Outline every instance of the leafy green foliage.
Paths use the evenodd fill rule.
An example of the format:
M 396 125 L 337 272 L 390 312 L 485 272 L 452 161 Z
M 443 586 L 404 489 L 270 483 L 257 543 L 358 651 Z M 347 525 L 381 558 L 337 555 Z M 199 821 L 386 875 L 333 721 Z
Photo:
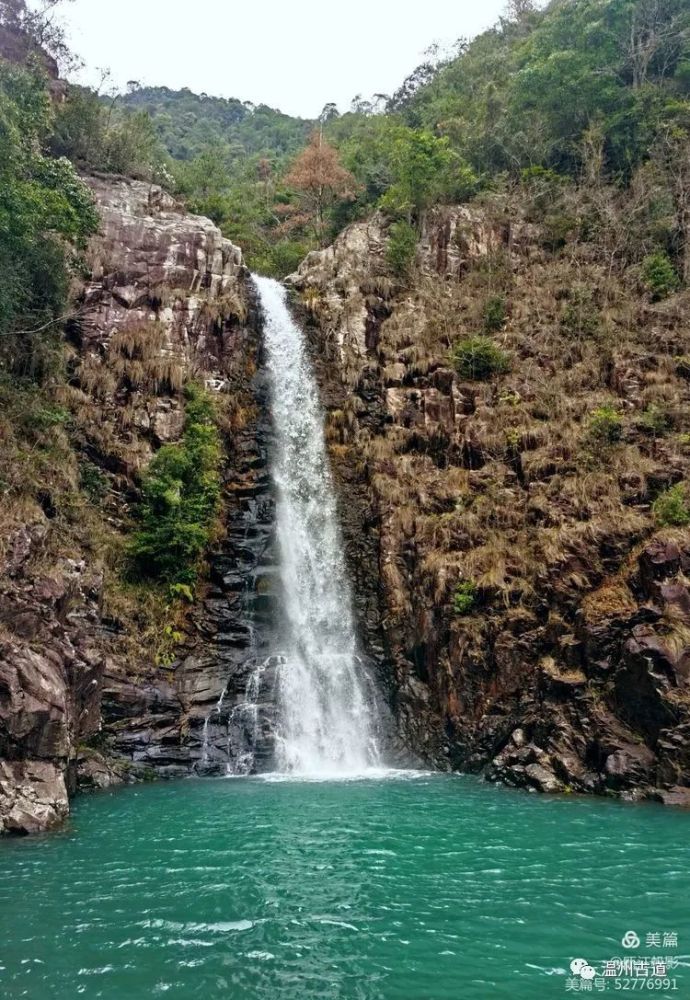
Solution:
M 503 374 L 509 371 L 511 366 L 510 356 L 494 344 L 492 340 L 483 336 L 477 336 L 459 340 L 455 345 L 452 352 L 452 361 L 458 373 L 462 378 L 480 381 L 486 380 L 492 376 Z
M 623 430 L 623 423 L 620 413 L 611 405 L 606 405 L 593 410 L 589 418 L 587 427 L 590 440 L 600 444 L 615 444 L 622 438 Z
M 421 84 L 393 102 L 392 108 L 413 126 L 436 129 L 450 140 L 451 146 L 476 172 L 485 176 L 537 165 L 570 175 L 579 173 L 582 162 L 583 137 L 594 121 L 600 124 L 603 137 L 605 165 L 612 173 L 627 177 L 646 157 L 649 145 L 661 122 L 679 121 L 687 111 L 687 74 L 690 13 L 686 0 L 662 0 L 661 4 L 638 0 L 577 0 L 567 3 L 553 2 L 525 19 L 502 19 L 499 25 L 460 47 L 458 55 L 422 77 Z
M 662 252 L 658 252 L 646 257 L 642 263 L 642 275 L 644 283 L 651 296 L 653 301 L 658 301 L 677 291 L 680 285 L 679 277 L 668 255 Z
M 658 496 L 653 505 L 653 512 L 659 524 L 663 526 L 669 526 L 684 527 L 690 524 L 690 507 L 685 484 L 678 483 Z
M 391 225 L 386 255 L 387 261 L 394 275 L 400 279 L 406 278 L 409 274 L 415 259 L 418 235 L 416 230 L 407 222 L 402 220 Z
M 506 303 L 505 298 L 501 295 L 495 295 L 488 298 L 484 306 L 484 327 L 487 333 L 493 333 L 501 330 L 505 324 L 506 320 Z
M 84 492 L 91 502 L 96 503 L 100 502 L 105 496 L 108 490 L 108 482 L 106 477 L 97 466 L 90 462 L 85 462 L 80 466 L 79 473 L 79 484 L 82 491 Z
M 446 172 L 450 170 L 452 159 L 447 138 L 437 138 L 431 131 L 415 130 L 400 126 L 392 126 L 389 133 L 390 143 L 389 157 L 393 182 L 381 200 L 383 209 L 394 218 L 418 219 L 425 208 L 440 196 Z
M 64 102 L 57 109 L 51 146 L 55 155 L 68 157 L 84 169 L 112 172 L 148 180 L 167 180 L 167 155 L 157 136 L 152 119 L 145 111 L 129 112 L 119 106 L 117 98 L 110 99 L 107 103 L 91 90 L 71 85 Z
M 461 581 L 456 587 L 453 596 L 453 609 L 455 613 L 460 616 L 470 614 L 476 607 L 478 599 L 478 594 L 476 586 L 472 581 Z
M 379 205 L 393 219 L 419 220 L 427 207 L 437 201 L 456 202 L 465 200 L 478 189 L 477 177 L 465 162 L 452 150 L 448 139 L 437 135 L 433 129 L 418 129 L 411 127 L 394 115 L 351 113 L 333 121 L 328 128 L 329 136 L 341 151 L 344 163 L 360 184 L 360 194 L 351 211 L 350 217 L 356 217 Z
M 138 515 L 140 526 L 133 539 L 130 552 L 135 575 L 155 579 L 174 584 L 192 584 L 197 576 L 199 563 L 211 540 L 220 501 L 220 471 L 222 459 L 222 447 L 213 400 L 205 390 L 190 384 L 186 389 L 186 416 L 183 438 L 179 443 L 164 445 L 155 456 L 144 478 L 141 503 Z
M 265 105 L 256 106 L 233 98 L 225 99 L 202 94 L 198 95 L 185 88 L 175 91 L 165 87 L 140 87 L 134 84 L 129 93 L 122 98 L 123 107 L 129 111 L 146 113 L 154 123 L 158 137 L 175 160 L 190 161 L 200 156 L 209 148 L 225 147 L 231 163 L 262 157 L 278 158 L 294 156 L 305 144 L 314 126 L 314 121 L 290 117 Z
M 637 427 L 644 433 L 656 437 L 660 437 L 666 434 L 670 428 L 671 422 L 667 413 L 664 409 L 654 404 L 650 404 L 640 415 L 636 422 Z
M 90 193 L 67 160 L 50 158 L 43 153 L 52 127 L 52 109 L 42 79 L 0 60 L 0 358 L 8 371 L 40 379 L 55 368 L 59 352 L 58 321 L 66 306 L 70 277 L 79 265 L 77 254 L 84 247 L 87 237 L 97 229 L 98 219 Z

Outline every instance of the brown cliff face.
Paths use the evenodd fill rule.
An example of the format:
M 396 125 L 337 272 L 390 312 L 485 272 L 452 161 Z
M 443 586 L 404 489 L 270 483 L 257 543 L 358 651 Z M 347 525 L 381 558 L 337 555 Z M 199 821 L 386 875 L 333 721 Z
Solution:
M 181 748 L 195 723 L 215 703 L 227 679 L 208 672 L 216 667 L 197 653 L 213 630 L 205 603 L 192 607 L 179 625 L 182 640 L 176 650 L 164 600 L 133 590 L 121 581 L 122 556 L 139 476 L 161 443 L 178 440 L 183 425 L 183 385 L 189 380 L 201 381 L 224 400 L 228 490 L 224 520 L 230 526 L 237 510 L 237 484 L 254 484 L 261 474 L 257 458 L 253 383 L 258 339 L 251 321 L 252 295 L 240 253 L 209 220 L 187 215 L 161 189 L 139 182 L 107 177 L 88 179 L 102 214 L 102 228 L 88 252 L 89 280 L 75 292 L 75 315 L 67 330 L 68 378 L 57 394 L 70 431 L 60 431 L 60 453 L 48 456 L 57 471 L 40 490 L 3 512 L 0 594 L 0 832 L 34 832 L 60 822 L 68 812 L 68 795 L 78 783 L 100 785 L 136 777 L 161 763 L 161 773 L 190 769 L 193 755 Z M 164 656 L 157 655 L 162 640 L 168 647 Z M 159 753 L 161 744 L 170 746 L 169 755 Z
M 684 359 L 690 352 L 690 331 L 682 297 L 651 307 L 630 281 L 613 277 L 584 244 L 553 252 L 540 228 L 487 206 L 430 212 L 418 247 L 415 276 L 408 289 L 394 286 L 385 259 L 387 232 L 380 217 L 351 227 L 327 251 L 311 254 L 290 281 L 309 320 L 329 411 L 328 437 L 344 495 L 342 509 L 351 510 L 350 495 L 369 497 L 361 516 L 345 518 L 352 563 L 367 566 L 367 579 L 357 581 L 367 607 L 370 635 L 380 634 L 393 673 L 391 695 L 402 737 L 417 753 L 440 766 L 484 771 L 490 779 L 546 791 L 563 789 L 680 801 L 688 797 L 690 612 L 688 529 L 659 526 L 651 503 L 670 486 L 689 479 L 688 414 L 690 391 Z M 479 334 L 487 336 L 509 357 L 509 371 L 480 380 L 460 376 L 450 359 L 454 342 Z M 358 559 L 375 545 L 378 563 Z

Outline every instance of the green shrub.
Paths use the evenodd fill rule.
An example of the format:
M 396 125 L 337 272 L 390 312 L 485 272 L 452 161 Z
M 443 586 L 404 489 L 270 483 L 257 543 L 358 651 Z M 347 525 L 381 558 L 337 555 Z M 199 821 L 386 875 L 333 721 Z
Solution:
M 651 403 L 639 416 L 636 422 L 638 428 L 644 433 L 657 437 L 663 436 L 670 429 L 670 421 L 668 415 L 658 406 Z
M 672 526 L 683 527 L 690 524 L 690 503 L 687 496 L 686 488 L 684 483 L 678 483 L 658 496 L 653 505 L 653 512 L 659 524 L 665 526 Z
M 497 332 L 502 329 L 506 321 L 506 302 L 504 296 L 496 295 L 489 298 L 486 302 L 484 308 L 484 327 L 487 333 Z
M 300 264 L 313 247 L 306 241 L 279 240 L 271 246 L 266 245 L 255 251 L 249 250 L 246 254 L 247 264 L 254 271 L 263 275 L 281 280 L 298 269 Z M 241 238 L 233 233 L 234 238 L 241 246 Z
M 596 409 L 591 413 L 588 423 L 588 432 L 591 439 L 600 444 L 613 444 L 621 440 L 623 432 L 623 424 L 621 416 L 614 407 L 606 405 Z
M 141 503 L 138 514 L 140 525 L 131 545 L 130 553 L 135 574 L 140 577 L 157 579 L 171 583 L 192 584 L 196 580 L 199 562 L 211 540 L 220 502 L 220 475 L 222 449 L 213 402 L 207 391 L 191 384 L 186 390 L 186 416 L 183 438 L 179 443 L 164 445 L 155 456 L 144 478 Z
M 62 347 L 60 323 L 68 304 L 70 282 L 77 269 L 78 258 L 88 239 L 98 229 L 99 219 L 90 190 L 78 177 L 71 164 L 63 159 L 52 159 L 43 153 L 52 126 L 53 108 L 43 80 L 0 59 L 0 369 L 17 377 L 27 376 L 38 383 L 48 381 L 58 370 Z
M 390 233 L 386 256 L 387 262 L 396 277 L 402 279 L 408 276 L 415 259 L 417 243 L 417 233 L 413 226 L 405 221 L 399 221 L 390 226 Z
M 511 367 L 510 356 L 495 345 L 488 337 L 477 336 L 458 341 L 453 348 L 452 361 L 459 375 L 464 378 L 474 380 L 485 380 L 492 376 L 506 373 Z
M 478 597 L 476 585 L 470 581 L 464 581 L 457 584 L 453 597 L 453 609 L 456 615 L 466 615 L 472 612 L 476 608 Z
M 566 213 L 555 212 L 547 214 L 543 222 L 543 228 L 542 245 L 548 250 L 555 252 L 565 246 L 572 234 L 578 230 L 578 219 Z
M 680 285 L 680 280 L 669 257 L 664 252 L 657 252 L 645 258 L 642 264 L 642 277 L 646 288 L 650 294 L 653 301 L 658 301 L 668 296 L 677 290 Z
M 94 503 L 102 500 L 108 491 L 108 480 L 97 466 L 90 462 L 84 462 L 79 468 L 80 486 L 83 493 Z
M 167 156 L 158 137 L 155 122 L 146 111 L 135 112 L 123 109 L 113 100 L 106 105 L 94 91 L 74 85 L 69 85 L 63 102 L 57 106 L 53 134 L 50 141 L 51 151 L 57 156 L 65 156 L 86 170 L 100 170 L 133 176 L 148 180 L 170 180 L 165 167 Z

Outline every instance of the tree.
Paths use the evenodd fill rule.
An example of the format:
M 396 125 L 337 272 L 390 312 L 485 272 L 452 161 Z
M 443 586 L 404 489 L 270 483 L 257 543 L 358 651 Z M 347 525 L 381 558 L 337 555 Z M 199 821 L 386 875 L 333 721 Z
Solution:
M 106 104 L 93 90 L 72 85 L 67 88 L 63 101 L 56 107 L 53 137 L 49 140 L 53 153 L 59 156 L 66 156 L 84 169 L 109 171 L 153 181 L 166 176 L 165 165 L 166 156 L 155 130 L 153 121 L 146 111 L 130 113 L 119 108 L 117 94 Z
M 324 139 L 322 131 L 317 131 L 312 134 L 310 142 L 294 163 L 285 180 L 287 186 L 295 189 L 299 194 L 306 210 L 311 217 L 318 244 L 323 245 L 326 212 L 338 201 L 351 200 L 356 196 L 357 184 L 353 175 L 342 166 L 337 150 Z
M 228 158 L 228 148 L 220 144 L 208 147 L 192 160 L 184 162 L 178 162 L 173 165 L 173 173 L 176 183 L 177 192 L 183 196 L 192 211 L 209 216 L 218 224 L 222 221 L 225 211 L 224 197 L 228 191 L 230 180 L 227 164 Z
M 66 307 L 71 272 L 77 263 L 75 253 L 84 248 L 86 238 L 97 229 L 98 219 L 90 192 L 82 183 L 67 160 L 49 158 L 42 153 L 52 124 L 51 103 L 42 82 L 31 74 L 0 60 L 0 369 L 39 380 L 50 372 L 58 341 L 57 332 Z
M 685 285 L 690 284 L 690 130 L 678 126 L 674 126 L 667 129 L 662 135 L 661 140 L 655 152 L 655 158 L 665 176 L 673 201 L 675 213 L 675 225 L 681 252 L 682 264 L 682 278 Z
M 429 131 L 415 130 L 399 125 L 390 132 L 391 147 L 390 160 L 394 182 L 383 200 L 383 207 L 392 214 L 406 218 L 409 224 L 415 218 L 420 223 L 424 211 L 433 200 L 441 194 L 453 158 L 447 138 L 438 138 Z
M 630 27 L 627 50 L 632 77 L 633 90 L 641 89 L 647 82 L 651 67 L 656 64 L 657 73 L 662 79 L 670 67 L 674 65 L 682 54 L 688 39 L 688 27 L 687 16 L 678 0 L 639 0 L 632 7 L 630 13 Z
M 334 103 L 330 102 L 325 104 L 319 116 L 319 122 L 324 124 L 339 117 L 339 111 L 337 105 Z
M 431 83 L 438 71 L 438 67 L 431 62 L 427 61 L 419 65 L 403 82 L 400 88 L 393 94 L 388 103 L 388 110 L 392 112 L 398 111 L 406 107 L 417 93 Z
M 56 13 L 63 4 L 72 0 L 39 0 L 30 7 L 25 0 L 0 0 L 0 28 L 6 28 L 15 42 L 24 39 L 24 58 L 37 48 L 63 65 L 70 66 L 74 61 L 74 57 L 66 41 L 63 27 L 56 19 Z M 14 57 L 20 53 L 14 44 L 12 48 Z
M 510 20 L 518 23 L 522 21 L 529 15 L 533 13 L 536 9 L 534 0 L 508 0 L 507 9 L 507 15 Z

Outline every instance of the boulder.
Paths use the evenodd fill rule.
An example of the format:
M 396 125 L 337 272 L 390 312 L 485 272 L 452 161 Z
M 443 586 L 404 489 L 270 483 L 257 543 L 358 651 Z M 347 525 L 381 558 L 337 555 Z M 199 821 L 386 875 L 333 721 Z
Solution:
M 51 762 L 34 760 L 12 761 L 0 760 L 0 833 L 31 834 L 42 832 L 58 825 L 66 818 L 69 809 L 67 791 L 64 774 L 60 766 Z

